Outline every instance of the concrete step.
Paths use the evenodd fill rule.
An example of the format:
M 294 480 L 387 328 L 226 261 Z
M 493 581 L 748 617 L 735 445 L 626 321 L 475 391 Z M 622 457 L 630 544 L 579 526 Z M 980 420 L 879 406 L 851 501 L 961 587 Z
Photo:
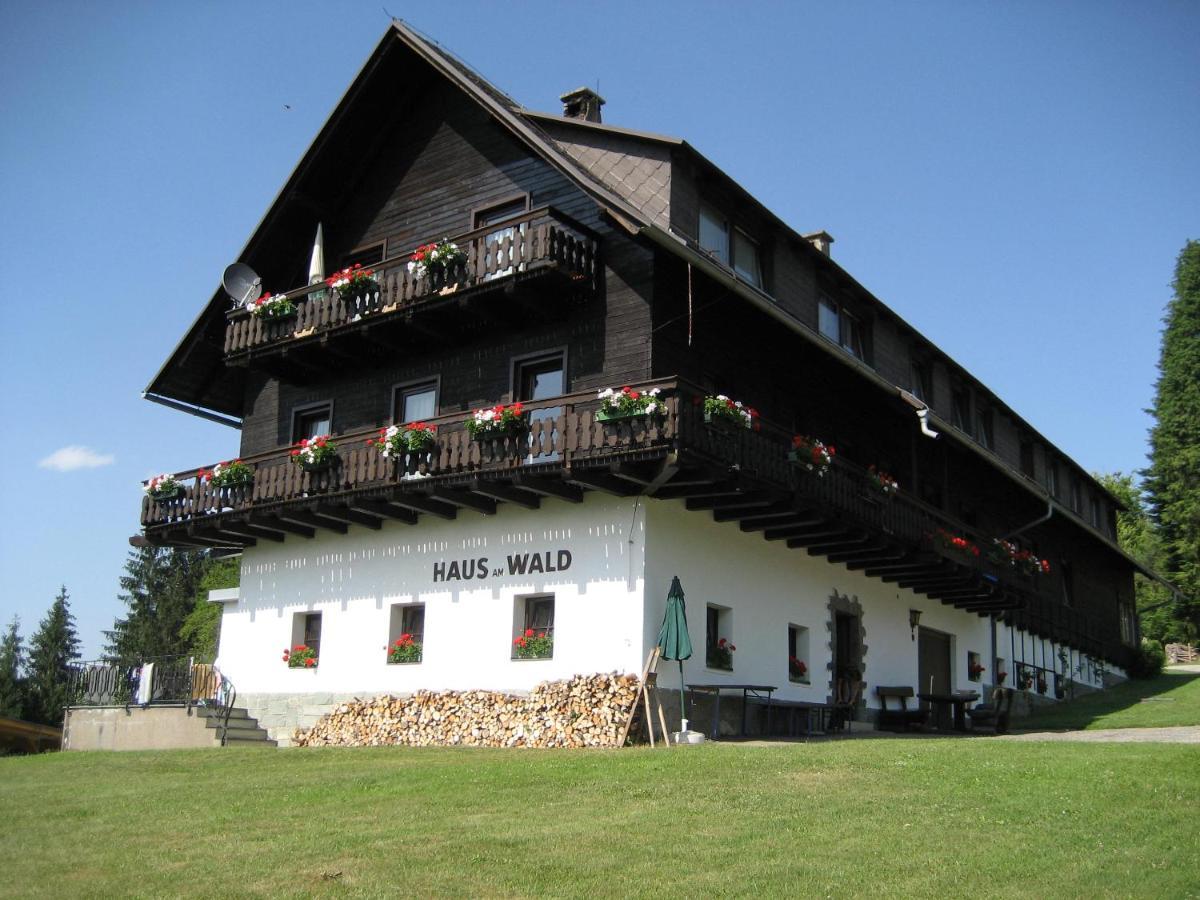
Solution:
M 231 732 L 237 730 L 253 730 L 259 728 L 257 720 L 253 718 L 233 718 L 232 716 L 228 722 L 228 730 Z M 208 728 L 219 729 L 221 726 L 221 720 L 216 717 L 209 717 L 206 723 Z
M 277 741 L 268 738 L 266 730 L 257 729 L 253 732 L 241 731 L 231 731 L 226 734 L 225 746 L 231 746 L 246 747 L 250 746 L 277 747 Z
M 214 718 L 221 715 L 221 711 L 215 708 L 209 707 L 198 706 L 193 708 L 194 713 L 199 717 Z M 239 708 L 235 707 L 230 712 L 230 719 L 231 723 L 235 719 L 245 719 L 250 718 L 248 712 L 245 708 Z

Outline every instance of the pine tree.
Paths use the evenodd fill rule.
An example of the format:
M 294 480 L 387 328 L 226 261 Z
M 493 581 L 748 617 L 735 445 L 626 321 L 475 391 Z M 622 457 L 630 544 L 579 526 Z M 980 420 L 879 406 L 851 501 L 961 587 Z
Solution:
M 223 588 L 236 587 L 239 582 L 239 567 L 236 559 L 211 560 L 199 587 L 194 607 L 181 628 L 180 635 L 188 644 L 188 652 L 201 661 L 214 662 L 218 649 L 222 608 L 220 604 L 206 602 L 208 591 Z
M 190 651 L 190 640 L 181 634 L 185 621 L 195 608 L 202 580 L 210 564 L 207 553 L 169 548 L 144 547 L 130 552 L 120 584 L 124 592 L 118 597 L 128 608 L 127 616 L 116 621 L 112 630 L 106 632 L 106 656 L 122 664 L 134 664 L 158 657 L 184 655 Z
M 1200 241 L 1189 241 L 1179 255 L 1173 284 L 1174 296 L 1165 315 L 1154 409 L 1156 423 L 1151 431 L 1151 464 L 1147 472 L 1146 489 L 1162 542 L 1164 574 L 1182 590 L 1182 599 L 1175 605 L 1174 614 L 1193 639 L 1200 631 Z
M 63 707 L 67 704 L 71 663 L 79 657 L 79 644 L 69 607 L 67 590 L 64 585 L 30 642 L 29 660 L 27 666 L 29 697 L 28 719 L 54 726 L 63 724 Z
M 25 717 L 26 708 L 25 683 L 21 676 L 24 653 L 19 632 L 19 620 L 15 616 L 0 643 L 0 717 L 20 719 Z

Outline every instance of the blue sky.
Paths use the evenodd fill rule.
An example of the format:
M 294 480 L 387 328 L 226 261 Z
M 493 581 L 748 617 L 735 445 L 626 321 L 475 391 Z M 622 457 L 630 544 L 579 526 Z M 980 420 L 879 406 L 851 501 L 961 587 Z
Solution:
M 608 123 L 684 137 L 800 231 L 829 230 L 838 262 L 1090 471 L 1134 470 L 1144 466 L 1161 322 L 1176 256 L 1188 238 L 1200 238 L 1200 50 L 1200 5 L 1192 2 L 827 3 L 455 3 L 452 7 L 387 0 L 385 7 L 450 48 L 522 104 L 556 112 L 560 92 L 598 82 Z M 114 617 L 128 537 L 137 530 L 141 478 L 227 459 L 237 452 L 237 432 L 141 400 L 141 392 L 207 300 L 279 188 L 388 25 L 379 2 L 9 2 L 0 7 L 0 258 L 9 277 L 0 332 L 0 400 L 12 450 L 0 475 L 0 624 L 19 614 L 26 639 L 65 582 L 87 656 L 98 654 Z

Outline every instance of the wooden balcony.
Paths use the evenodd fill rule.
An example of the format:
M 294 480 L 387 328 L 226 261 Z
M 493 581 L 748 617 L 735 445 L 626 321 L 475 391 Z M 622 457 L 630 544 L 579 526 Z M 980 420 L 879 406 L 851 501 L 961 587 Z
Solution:
M 453 520 L 459 513 L 492 515 L 504 503 L 537 510 L 545 497 L 580 503 L 586 491 L 684 500 L 686 507 L 797 550 L 981 615 L 1024 609 L 1040 590 L 1037 579 L 943 547 L 933 538 L 939 528 L 981 544 L 988 539 L 903 491 L 892 497 L 880 495 L 862 467 L 839 457 L 823 478 L 795 467 L 786 459 L 791 435 L 767 423 L 758 431 L 719 428 L 705 422 L 697 388 L 680 380 L 651 383 L 663 390 L 666 412 L 662 417 L 603 424 L 594 420 L 599 403 L 593 391 L 525 405 L 532 414 L 527 434 L 490 441 L 474 441 L 465 429 L 466 412 L 440 416 L 434 450 L 391 462 L 365 443 L 376 429 L 336 435 L 339 463 L 325 472 L 304 472 L 291 462 L 289 446 L 243 460 L 256 468 L 252 485 L 224 489 L 197 481 L 196 470 L 175 476 L 185 486 L 181 497 L 166 502 L 144 498 L 141 523 L 150 544 L 233 548 L 295 536 L 310 538 L 320 529 L 346 533 L 351 524 L 379 530 L 386 519 L 416 525 L 423 514 Z
M 508 315 L 519 325 L 532 317 L 558 316 L 571 300 L 589 297 L 596 290 L 598 241 L 593 232 L 551 207 L 542 207 L 505 221 L 452 237 L 466 257 L 446 272 L 426 279 L 408 271 L 410 252 L 374 265 L 378 286 L 356 297 L 343 297 L 322 283 L 289 291 L 284 295 L 297 305 L 297 314 L 278 320 L 256 318 L 243 308 L 228 312 L 223 356 L 229 365 L 263 365 L 294 377 L 296 366 L 315 365 L 311 353 L 340 352 L 344 358 L 361 358 L 364 349 L 390 351 L 435 338 L 440 330 L 449 340 Z M 488 304 L 484 311 L 474 301 L 479 295 L 505 290 L 506 305 Z M 280 368 L 286 359 L 292 369 Z

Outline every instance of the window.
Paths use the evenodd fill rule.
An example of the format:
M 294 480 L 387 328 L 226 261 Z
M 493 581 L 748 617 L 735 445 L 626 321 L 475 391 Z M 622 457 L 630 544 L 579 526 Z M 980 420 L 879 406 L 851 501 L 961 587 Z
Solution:
M 310 439 L 318 436 L 331 434 L 332 416 L 332 403 L 325 402 L 295 409 L 293 414 L 292 443 L 296 442 L 302 439 Z
M 438 412 L 438 382 L 434 380 L 397 386 L 394 390 L 393 421 L 398 424 L 408 423 L 425 420 L 435 417 Z
M 706 608 L 706 664 L 709 668 L 729 671 L 733 671 L 733 655 L 735 648 L 731 639 L 731 609 L 710 604 Z
M 1069 488 L 1069 502 L 1072 509 L 1078 513 L 1082 513 L 1082 504 L 1081 487 L 1077 477 L 1071 477 Z
M 566 392 L 565 371 L 565 354 L 561 352 L 516 362 L 514 377 L 514 400 L 529 402 L 551 399 L 562 395 Z M 556 406 L 532 409 L 529 413 L 528 420 L 531 427 L 530 442 L 541 441 L 541 452 L 532 451 L 528 461 L 550 462 L 559 459 L 559 452 L 551 450 L 551 440 L 555 437 L 554 424 L 563 408 Z M 533 426 L 539 422 L 547 423 L 541 437 L 533 431 Z
M 381 241 L 376 243 L 359 247 L 342 257 L 340 268 L 346 268 L 357 264 L 367 267 L 381 263 L 385 257 L 385 242 Z
M 760 248 L 757 242 L 746 232 L 738 228 L 731 229 L 725 217 L 713 207 L 706 204 L 701 206 L 699 218 L 699 241 L 701 248 L 722 264 L 731 267 L 740 278 L 757 287 L 763 287 L 763 277 Z
M 1028 440 L 1022 440 L 1020 444 L 1020 469 L 1022 473 L 1030 478 L 1035 478 L 1034 453 L 1034 447 L 1032 441 Z
M 852 355 L 861 360 L 866 360 L 865 347 L 866 343 L 864 327 L 858 318 L 827 297 L 821 297 L 818 306 L 818 326 L 821 334 L 836 343 Z
M 392 604 L 390 611 L 388 654 L 388 663 L 403 664 L 420 663 L 423 657 L 425 604 Z M 407 636 L 407 640 L 401 641 L 402 636 Z
M 932 376 L 930 364 L 924 361 L 913 360 L 910 364 L 910 392 L 919 399 L 927 403 L 931 403 L 932 393 Z
M 977 414 L 977 439 L 983 446 L 990 450 L 995 450 L 994 425 L 994 420 L 992 410 L 980 408 Z
M 789 681 L 806 684 L 810 683 L 810 677 L 811 661 L 809 655 L 809 629 L 799 625 L 789 624 L 788 629 L 788 669 Z
M 761 263 L 758 244 L 740 229 L 735 229 L 733 233 L 732 252 L 734 270 L 738 275 L 749 283 L 757 287 L 762 287 L 763 283 Z
M 514 597 L 513 640 L 512 659 L 546 659 L 553 657 L 554 629 L 554 614 L 555 600 L 554 595 L 540 594 Z
M 702 205 L 700 210 L 699 233 L 699 242 L 702 249 L 706 251 L 724 265 L 729 265 L 729 233 L 728 226 L 724 218 L 714 209 L 706 205 Z
M 1098 530 L 1103 531 L 1107 531 L 1104 514 L 1104 505 L 1100 498 L 1094 494 L 1090 494 L 1090 513 L 1093 526 Z
M 303 644 L 311 649 L 319 661 L 320 657 L 322 613 L 305 612 L 295 614 L 293 618 L 291 643 L 292 647 Z
M 1047 488 L 1050 494 L 1055 497 L 1059 497 L 1061 488 L 1059 466 L 1057 460 L 1050 460 L 1047 465 Z
M 980 682 L 983 669 L 980 659 L 980 654 L 969 651 L 967 655 L 967 662 L 968 680 L 972 682 Z
M 967 434 L 972 435 L 971 397 L 969 391 L 963 388 L 956 388 L 952 395 L 952 425 Z

